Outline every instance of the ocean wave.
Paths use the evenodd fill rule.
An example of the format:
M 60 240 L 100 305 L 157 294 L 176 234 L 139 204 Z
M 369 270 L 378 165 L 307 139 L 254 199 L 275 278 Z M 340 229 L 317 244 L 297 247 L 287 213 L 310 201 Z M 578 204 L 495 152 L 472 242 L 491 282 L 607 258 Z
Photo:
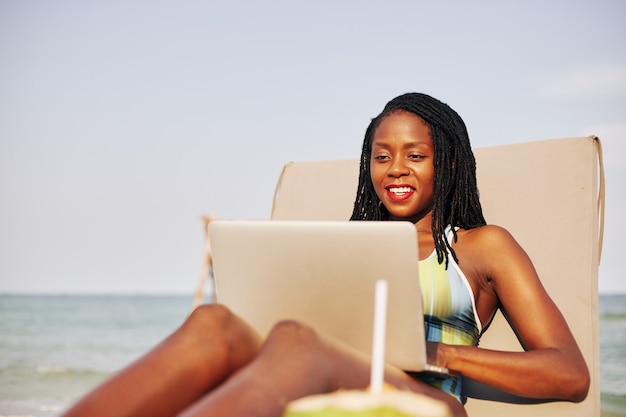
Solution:
M 37 417 L 32 415 L 28 414 L 30 415 L 0 415 L 0 417 Z
M 63 408 L 61 406 L 57 405 L 40 405 L 39 408 L 41 411 L 48 412 L 58 412 L 62 411 Z
M 61 376 L 94 377 L 99 377 L 108 375 L 111 373 L 100 370 L 81 368 L 70 368 L 52 365 L 43 365 L 39 364 L 35 365 L 28 365 L 11 364 L 0 367 L 0 376 L 15 375 L 13 376 L 23 375 L 21 376 L 28 375 L 44 377 L 47 376 Z
M 53 399 L 45 398 L 30 398 L 21 400 L 0 399 L 0 417 L 43 417 L 45 416 L 52 417 L 60 415 L 69 405 L 65 402 L 60 402 Z
M 41 375 L 60 376 L 101 376 L 106 375 L 109 373 L 98 370 L 79 368 L 68 368 L 56 366 L 41 365 L 37 365 L 35 368 L 36 373 Z
M 615 394 L 603 392 L 601 394 L 601 406 L 602 410 L 622 413 L 626 412 L 626 395 L 622 394 Z
M 600 318 L 601 323 L 603 321 L 622 321 L 626 320 L 626 312 L 621 311 L 619 312 L 609 312 L 601 313 L 599 318 Z
M 30 415 L 0 415 L 0 417 L 37 417 L 32 415 L 28 414 Z

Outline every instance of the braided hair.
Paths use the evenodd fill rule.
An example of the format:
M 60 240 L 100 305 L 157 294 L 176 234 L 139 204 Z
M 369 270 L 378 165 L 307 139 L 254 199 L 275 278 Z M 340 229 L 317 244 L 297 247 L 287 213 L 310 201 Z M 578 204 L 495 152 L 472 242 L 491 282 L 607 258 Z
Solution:
M 456 227 L 467 229 L 478 227 L 486 224 L 482 211 L 476 179 L 476 166 L 466 127 L 460 116 L 446 104 L 428 95 L 419 93 L 408 93 L 399 96 L 388 102 L 382 112 L 372 120 L 366 131 L 361 153 L 359 182 L 352 215 L 350 220 L 368 220 L 372 221 L 389 220 L 389 214 L 375 192 L 370 173 L 370 163 L 373 137 L 380 123 L 389 115 L 399 111 L 403 111 L 413 113 L 425 121 L 429 128 L 434 147 L 434 197 L 432 223 L 431 227 L 439 264 L 445 260 L 448 267 L 448 253 L 452 254 L 454 259 L 458 264 L 458 258 L 445 236 L 445 230 L 448 225 L 452 226 L 455 242 L 457 238 Z

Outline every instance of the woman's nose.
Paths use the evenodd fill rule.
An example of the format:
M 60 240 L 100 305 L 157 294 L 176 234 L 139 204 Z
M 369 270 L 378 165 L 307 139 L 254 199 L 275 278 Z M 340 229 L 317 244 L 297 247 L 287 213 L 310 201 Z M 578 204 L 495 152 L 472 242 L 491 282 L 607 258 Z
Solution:
M 404 176 L 409 174 L 409 171 L 407 166 L 404 161 L 400 158 L 395 158 L 389 168 L 388 175 L 393 177 L 397 177 Z

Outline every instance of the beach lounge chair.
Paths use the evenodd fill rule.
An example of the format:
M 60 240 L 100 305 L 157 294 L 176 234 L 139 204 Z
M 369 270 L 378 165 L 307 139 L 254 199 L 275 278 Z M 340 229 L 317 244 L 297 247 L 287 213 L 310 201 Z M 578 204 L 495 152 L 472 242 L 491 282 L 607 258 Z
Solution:
M 467 409 L 470 416 L 520 416 L 581 417 L 600 416 L 598 304 L 598 268 L 601 251 L 603 223 L 603 174 L 600 141 L 593 137 L 548 140 L 476 149 L 478 184 L 487 222 L 507 227 L 529 254 L 544 285 L 563 313 L 583 353 L 591 372 L 591 387 L 587 398 L 582 403 L 531 401 L 511 396 L 471 381 L 465 384 L 468 398 Z M 286 164 L 277 185 L 272 210 L 272 220 L 345 220 L 350 217 L 358 178 L 359 160 L 348 160 L 290 163 Z M 480 343 L 482 347 L 506 350 L 522 350 L 521 345 L 502 314 L 498 313 Z

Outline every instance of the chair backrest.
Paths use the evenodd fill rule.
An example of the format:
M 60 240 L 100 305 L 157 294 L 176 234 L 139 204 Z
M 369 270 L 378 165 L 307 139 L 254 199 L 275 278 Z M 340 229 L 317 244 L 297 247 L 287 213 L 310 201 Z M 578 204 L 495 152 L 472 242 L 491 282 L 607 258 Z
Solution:
M 600 416 L 598 306 L 597 280 L 602 237 L 603 201 L 603 177 L 600 142 L 594 137 L 538 141 L 476 149 L 478 183 L 485 216 L 488 222 L 506 227 L 511 232 L 530 255 L 545 287 L 564 315 L 585 357 L 591 372 L 591 388 L 588 396 L 582 403 L 552 402 L 536 402 L 513 397 L 471 381 L 466 384 L 469 399 L 466 407 L 470 416 L 552 416 L 585 417 Z M 359 160 L 290 163 L 286 164 L 277 185 L 271 219 L 347 220 L 351 214 L 358 180 Z M 522 347 L 502 314 L 498 314 L 481 340 L 481 347 L 504 350 L 521 351 Z

